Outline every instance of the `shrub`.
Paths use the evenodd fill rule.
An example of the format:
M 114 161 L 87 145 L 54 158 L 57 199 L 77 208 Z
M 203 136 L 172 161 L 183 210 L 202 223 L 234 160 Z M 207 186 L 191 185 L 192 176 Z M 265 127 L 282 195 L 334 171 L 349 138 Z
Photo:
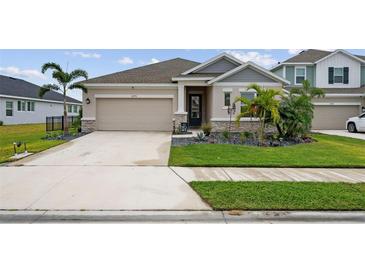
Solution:
M 223 137 L 227 140 L 229 139 L 230 135 L 230 133 L 226 130 L 222 132 Z
M 205 134 L 203 132 L 199 132 L 198 131 L 197 136 L 198 141 L 204 141 L 205 139 Z
M 205 135 L 205 136 L 209 136 L 211 132 L 212 128 L 212 127 L 211 123 L 206 123 L 202 124 L 201 128 Z

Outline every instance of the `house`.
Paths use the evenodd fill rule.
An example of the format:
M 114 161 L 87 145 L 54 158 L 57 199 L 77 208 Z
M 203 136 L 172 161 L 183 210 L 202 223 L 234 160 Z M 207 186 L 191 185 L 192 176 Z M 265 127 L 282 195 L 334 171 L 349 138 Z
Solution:
M 27 81 L 11 77 L 0 75 L 0 119 L 5 125 L 14 124 L 46 123 L 46 116 L 63 116 L 63 95 L 54 91 L 51 91 L 45 94 L 43 98 L 40 98 L 38 94 L 40 87 Z M 68 96 L 67 99 L 67 109 L 69 115 L 77 115 L 82 105 L 81 102 Z
M 345 129 L 345 121 L 350 117 L 356 116 L 364 111 L 365 103 L 365 56 L 355 55 L 343 50 L 328 51 L 309 49 L 302 52 L 280 63 L 270 71 L 290 82 L 290 84 L 284 88 L 288 90 L 294 87 L 299 87 L 304 79 L 308 79 L 312 86 L 323 89 L 325 93 L 325 97 L 320 99 L 313 99 L 314 109 L 314 116 L 312 124 L 312 129 Z
M 227 108 L 232 105 L 236 97 L 243 96 L 250 98 L 256 95 L 254 91 L 247 88 L 252 82 L 268 88 L 282 89 L 283 85 L 288 85 L 289 81 L 280 76 L 253 63 L 249 62 L 245 63 L 228 54 L 223 53 L 203 63 L 199 63 L 184 59 L 178 58 L 123 71 L 87 80 L 82 82 L 88 89 L 87 93 L 83 94 L 83 108 L 82 129 L 85 133 L 96 130 L 131 130 L 172 131 L 174 123 L 177 127 L 182 122 L 187 122 L 190 127 L 198 127 L 207 122 L 211 123 L 214 131 L 221 131 L 226 130 L 230 119 Z M 235 130 L 251 130 L 253 121 L 248 118 L 242 118 L 241 126 Z M 240 109 L 236 102 L 236 110 Z M 232 127 L 236 127 L 236 123 L 232 123 Z

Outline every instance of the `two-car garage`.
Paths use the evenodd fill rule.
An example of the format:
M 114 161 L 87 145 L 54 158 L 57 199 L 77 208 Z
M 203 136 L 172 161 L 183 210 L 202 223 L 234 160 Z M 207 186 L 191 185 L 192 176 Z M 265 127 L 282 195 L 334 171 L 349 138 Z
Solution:
M 160 131 L 172 131 L 173 99 L 168 97 L 164 98 L 148 98 L 144 97 L 140 98 L 133 98 L 130 96 L 125 98 L 96 98 L 96 104 L 97 130 L 127 130 Z
M 337 129 L 345 129 L 345 124 L 348 118 L 360 115 L 360 104 L 352 104 L 335 104 L 334 105 L 328 104 L 315 104 L 314 109 L 314 117 L 312 123 L 312 129 L 318 130 L 319 129 L 323 130 L 332 129 L 332 130 Z

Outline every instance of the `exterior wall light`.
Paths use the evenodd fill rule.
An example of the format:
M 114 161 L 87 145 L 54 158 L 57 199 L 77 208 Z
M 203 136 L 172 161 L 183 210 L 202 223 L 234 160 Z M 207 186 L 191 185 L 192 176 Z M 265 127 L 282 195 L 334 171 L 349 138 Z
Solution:
M 88 98 L 85 100 L 86 104 L 90 104 L 91 102 L 89 98 Z

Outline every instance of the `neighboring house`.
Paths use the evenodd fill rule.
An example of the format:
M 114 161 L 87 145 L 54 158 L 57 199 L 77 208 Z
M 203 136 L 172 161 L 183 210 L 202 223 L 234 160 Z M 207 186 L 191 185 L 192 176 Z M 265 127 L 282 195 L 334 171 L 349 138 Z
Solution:
M 227 107 L 232 105 L 236 97 L 243 96 L 250 98 L 255 97 L 255 92 L 247 88 L 252 82 L 268 88 L 282 89 L 283 85 L 288 85 L 289 81 L 251 62 L 245 63 L 230 55 L 223 53 L 201 64 L 196 62 L 178 58 L 82 81 L 89 90 L 83 97 L 83 111 L 82 128 L 85 133 L 95 130 L 149 130 L 172 131 L 174 122 L 177 127 L 182 122 L 188 122 L 190 127 L 199 127 L 202 123 L 211 122 L 213 127 L 213 131 L 225 131 L 230 120 L 227 111 Z M 243 118 L 241 123 L 240 130 L 250 130 L 253 122 L 248 118 Z M 236 110 L 240 109 L 239 103 L 236 103 Z M 233 128 L 237 123 L 232 123 Z
M 350 117 L 356 116 L 364 111 L 365 103 L 365 56 L 354 55 L 344 50 L 328 51 L 310 49 L 301 52 L 297 55 L 285 61 L 280 63 L 272 69 L 272 72 L 290 82 L 290 84 L 284 88 L 288 90 L 293 87 L 300 86 L 304 79 L 309 80 L 312 86 L 323 89 L 325 93 L 325 97 L 320 99 L 313 99 L 314 107 L 314 117 L 312 125 L 312 129 L 345 129 L 345 122 Z
M 48 92 L 43 98 L 40 98 L 38 94 L 40 87 L 27 81 L 11 77 L 0 75 L 0 119 L 5 125 L 12 124 L 46 123 L 46 116 L 63 116 L 63 95 L 53 91 Z M 69 97 L 67 97 L 67 103 L 68 115 L 77 115 L 82 105 L 80 101 Z

